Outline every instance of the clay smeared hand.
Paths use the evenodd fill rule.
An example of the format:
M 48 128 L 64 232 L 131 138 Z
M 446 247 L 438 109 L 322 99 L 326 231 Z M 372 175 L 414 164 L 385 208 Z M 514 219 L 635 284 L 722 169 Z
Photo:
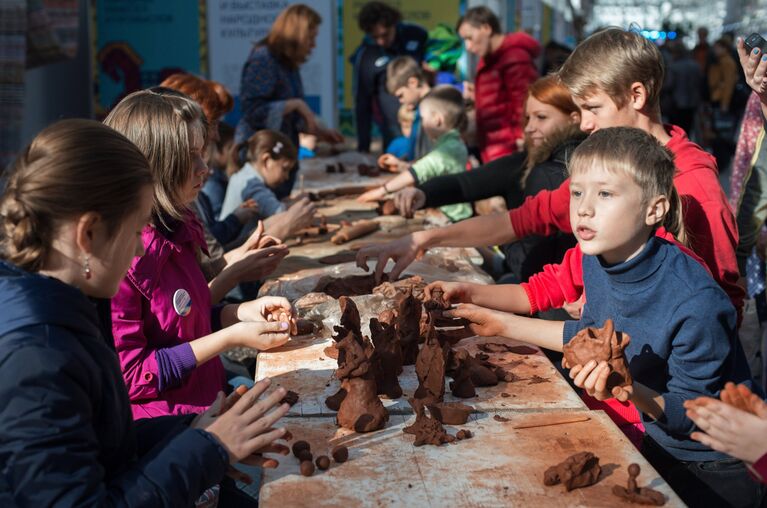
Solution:
M 394 195 L 393 198 L 395 206 L 402 216 L 406 218 L 412 218 L 417 210 L 422 209 L 426 202 L 426 195 L 422 190 L 415 187 L 406 187 Z
M 503 312 L 489 309 L 471 304 L 460 304 L 459 306 L 451 310 L 445 312 L 445 316 L 460 318 L 464 318 L 470 321 L 469 327 L 471 331 L 478 335 L 487 337 L 494 336 L 504 336 L 509 315 Z
M 702 397 L 697 399 L 685 401 L 686 414 L 697 426 L 700 430 L 692 433 L 691 438 L 698 441 L 711 448 L 747 462 L 753 463 L 767 453 L 767 440 L 763 439 L 767 431 L 767 414 L 757 416 L 741 410 L 715 399 L 707 397 Z
M 231 464 L 250 458 L 255 454 L 263 453 L 278 449 L 277 453 L 283 453 L 280 447 L 274 447 L 274 441 L 284 436 L 286 430 L 281 428 L 274 429 L 273 425 L 289 411 L 289 404 L 278 404 L 287 393 L 285 389 L 280 387 L 264 398 L 259 400 L 271 383 L 268 378 L 257 383 L 237 400 L 229 410 L 222 413 L 204 427 L 222 446 L 227 451 Z M 219 411 L 224 397 L 219 397 Z
M 285 297 L 266 296 L 239 305 L 237 311 L 237 316 L 240 321 L 291 321 L 295 319 L 295 312 L 289 301 Z
M 633 385 L 613 387 L 611 391 L 607 389 L 608 379 L 612 371 L 608 363 L 604 361 L 598 363 L 593 360 L 584 365 L 569 366 L 563 359 L 563 368 L 570 368 L 569 375 L 575 385 L 584 389 L 591 396 L 599 400 L 605 400 L 611 398 L 615 398 L 621 402 L 625 402 L 629 400 L 633 394 Z
M 443 292 L 442 298 L 449 303 L 472 303 L 473 288 L 474 284 L 469 283 L 437 281 L 427 285 L 424 291 L 426 300 L 432 299 L 432 293 L 436 288 Z
M 371 245 L 363 248 L 358 251 L 356 259 L 357 266 L 365 271 L 369 271 L 367 264 L 367 259 L 374 257 L 378 258 L 375 272 L 376 283 L 380 283 L 384 270 L 389 259 L 395 260 L 395 265 L 389 275 L 389 280 L 397 280 L 403 271 L 414 261 L 423 256 L 425 250 L 419 247 L 416 242 L 413 234 L 408 234 L 397 240 L 381 245 Z
M 377 188 L 369 190 L 357 197 L 357 201 L 362 203 L 367 202 L 373 202 L 378 201 L 382 199 L 386 196 L 387 192 L 381 187 L 377 187 Z

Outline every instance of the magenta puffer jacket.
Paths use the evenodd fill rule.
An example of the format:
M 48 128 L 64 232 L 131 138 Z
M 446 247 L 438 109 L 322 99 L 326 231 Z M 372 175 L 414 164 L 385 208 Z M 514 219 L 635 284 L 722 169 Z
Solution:
M 141 234 L 146 254 L 135 259 L 112 302 L 112 329 L 124 379 L 128 390 L 134 419 L 176 414 L 198 413 L 205 410 L 213 403 L 217 394 L 226 385 L 223 365 L 218 357 L 195 367 L 193 359 L 181 378 L 165 387 L 158 371 L 157 350 L 174 347 L 211 333 L 211 305 L 209 289 L 198 262 L 197 255 L 200 250 L 206 253 L 202 225 L 190 213 L 185 222 L 174 223 L 172 232 L 163 232 L 152 226 L 145 227 Z M 187 356 L 192 353 L 187 347 Z

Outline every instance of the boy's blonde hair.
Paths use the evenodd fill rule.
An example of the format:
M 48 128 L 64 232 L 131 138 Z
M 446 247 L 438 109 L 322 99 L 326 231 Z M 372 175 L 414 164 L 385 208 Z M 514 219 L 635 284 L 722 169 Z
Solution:
M 468 119 L 465 110 L 462 94 L 455 88 L 449 85 L 441 85 L 434 88 L 421 100 L 420 105 L 428 107 L 442 114 L 448 129 L 456 129 L 460 132 L 464 130 L 468 124 Z
M 409 79 L 414 78 L 418 80 L 419 85 L 426 83 L 428 80 L 426 75 L 420 64 L 414 58 L 407 56 L 400 56 L 395 58 L 387 65 L 386 72 L 386 88 L 389 93 L 394 95 L 398 89 L 407 86 Z
M 660 93 L 664 78 L 664 66 L 662 56 L 656 45 L 638 33 L 617 28 L 608 28 L 592 35 L 579 44 L 565 62 L 559 71 L 558 76 L 574 97 L 583 99 L 599 90 L 604 91 L 619 108 L 624 107 L 628 100 L 631 84 L 635 82 L 642 83 L 647 91 L 646 109 L 654 113 L 659 110 Z
M 121 133 L 137 146 L 147 159 L 154 178 L 153 220 L 169 228 L 166 218 L 183 220 L 187 209 L 178 193 L 190 177 L 192 166 L 190 135 L 196 131 L 205 143 L 207 134 L 207 123 L 201 107 L 188 97 L 180 95 L 161 94 L 148 90 L 141 90 L 133 93 L 124 98 L 110 113 L 104 121 L 106 125 Z
M 664 194 L 669 200 L 670 208 L 661 225 L 682 243 L 687 242 L 683 222 L 681 201 L 674 186 L 674 176 L 676 169 L 674 162 L 674 155 L 653 136 L 642 130 L 629 127 L 614 127 L 599 130 L 592 134 L 575 149 L 568 164 L 568 170 L 570 174 L 586 171 L 596 166 L 611 172 L 620 170 L 631 176 L 642 190 L 644 205 L 648 204 L 651 199 Z

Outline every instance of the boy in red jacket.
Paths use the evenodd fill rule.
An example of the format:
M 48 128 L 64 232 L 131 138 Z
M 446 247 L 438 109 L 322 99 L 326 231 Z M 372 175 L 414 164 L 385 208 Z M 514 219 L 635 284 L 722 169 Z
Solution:
M 559 75 L 581 110 L 581 129 L 590 133 L 604 127 L 627 126 L 639 128 L 653 135 L 674 154 L 677 171 L 673 181 L 683 202 L 685 227 L 688 232 L 692 250 L 703 259 L 715 279 L 729 296 L 740 317 L 743 305 L 744 291 L 738 283 L 739 275 L 735 254 L 738 237 L 735 219 L 718 180 L 718 171 L 714 158 L 689 140 L 681 128 L 661 124 L 659 97 L 664 74 L 662 57 L 656 46 L 639 34 L 619 29 L 607 29 L 591 36 L 578 46 L 562 67 Z M 392 258 L 396 264 L 390 275 L 395 278 L 425 249 L 441 246 L 469 247 L 488 246 L 509 243 L 533 234 L 547 235 L 559 230 L 571 233 L 569 222 L 569 179 L 565 181 L 557 190 L 541 192 L 510 212 L 476 217 L 447 227 L 415 232 L 391 243 L 362 249 L 357 258 L 359 267 L 366 268 L 365 259 L 375 256 L 379 259 L 375 274 L 380 278 L 387 260 Z M 575 282 L 575 292 L 562 296 L 558 287 L 546 288 L 555 294 L 531 303 L 531 309 L 538 310 L 559 306 L 581 296 L 582 286 L 580 273 L 571 270 L 581 265 L 573 263 L 556 267 L 559 277 Z

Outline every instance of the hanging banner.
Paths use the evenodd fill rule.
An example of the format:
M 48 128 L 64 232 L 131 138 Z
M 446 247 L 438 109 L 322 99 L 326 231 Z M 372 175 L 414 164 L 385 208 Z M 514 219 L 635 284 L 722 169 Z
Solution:
M 315 47 L 309 59 L 300 68 L 306 101 L 328 126 L 336 127 L 335 88 L 335 54 L 334 49 L 336 18 L 335 2 L 331 0 L 304 0 L 300 2 L 285 0 L 213 0 L 208 2 L 207 15 L 208 54 L 210 65 L 210 78 L 225 85 L 235 97 L 235 111 L 225 119 L 234 125 L 239 118 L 239 102 L 238 98 L 242 68 L 254 44 L 266 36 L 278 14 L 292 3 L 304 3 L 318 12 L 322 18 Z
M 198 3 L 187 0 L 145 0 L 139 1 L 117 0 L 91 0 L 95 29 L 93 58 L 94 86 L 94 112 L 98 118 L 103 118 L 115 104 L 131 92 L 159 84 L 165 77 L 176 72 L 187 72 L 198 74 L 205 70 L 201 67 L 201 46 L 200 21 L 203 2 Z

